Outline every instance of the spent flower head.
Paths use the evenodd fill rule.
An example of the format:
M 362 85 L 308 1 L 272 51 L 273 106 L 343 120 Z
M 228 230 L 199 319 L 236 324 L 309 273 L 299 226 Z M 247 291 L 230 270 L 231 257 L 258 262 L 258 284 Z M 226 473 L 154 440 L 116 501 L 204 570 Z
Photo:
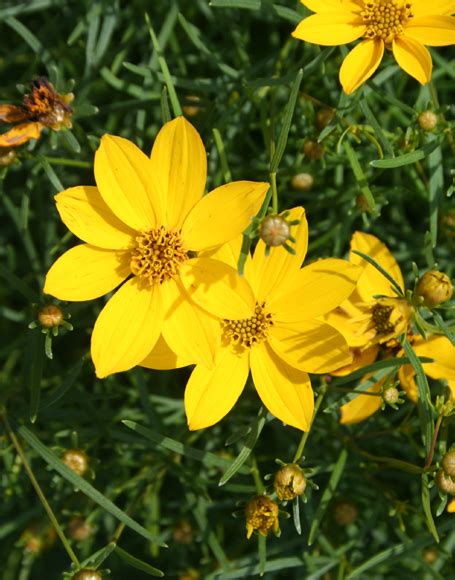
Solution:
M 278 518 L 279 512 L 279 507 L 270 497 L 263 495 L 255 497 L 248 501 L 245 507 L 245 512 L 247 536 L 248 540 L 252 535 L 254 531 L 256 531 L 263 536 L 267 536 L 270 531 L 272 531 L 276 534 L 279 534 L 279 522 Z

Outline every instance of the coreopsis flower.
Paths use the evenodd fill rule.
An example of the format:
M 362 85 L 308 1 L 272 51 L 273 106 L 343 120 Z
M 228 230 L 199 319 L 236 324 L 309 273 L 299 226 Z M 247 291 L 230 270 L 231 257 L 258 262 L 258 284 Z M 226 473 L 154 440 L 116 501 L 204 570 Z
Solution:
M 356 249 L 374 258 L 377 263 L 394 278 L 404 292 L 403 278 L 399 265 L 387 247 L 375 236 L 360 232 L 355 232 L 351 241 L 350 259 L 353 263 L 365 265 L 363 273 L 360 277 L 355 292 L 338 308 L 324 318 L 342 333 L 353 351 L 354 358 L 352 363 L 335 371 L 334 375 L 345 375 L 374 362 L 382 350 L 384 356 L 404 356 L 404 352 L 401 348 L 397 339 L 405 331 L 417 356 L 432 358 L 434 362 L 422 364 L 425 372 L 432 379 L 446 379 L 454 397 L 455 395 L 455 348 L 444 335 L 432 335 L 425 339 L 417 335 L 413 335 L 410 326 L 410 308 L 405 299 L 394 296 L 389 282 L 376 268 L 352 252 Z M 341 423 L 346 424 L 356 423 L 364 420 L 379 410 L 382 404 L 382 397 L 360 394 L 341 407 Z M 415 372 L 411 364 L 399 366 L 398 377 L 401 385 L 411 400 L 417 401 L 418 391 L 415 381 Z M 395 315 L 391 314 L 387 320 L 376 320 L 375 314 L 385 302 L 382 298 L 374 298 L 375 294 L 390 296 L 388 305 L 394 307 L 395 303 L 400 305 Z M 367 390 L 371 393 L 379 393 L 384 386 L 385 377 Z M 365 324 L 365 315 L 370 322 Z M 363 380 L 370 379 L 368 374 Z
M 199 135 L 192 125 L 181 116 L 164 125 L 156 138 L 150 158 L 131 142 L 120 137 L 105 135 L 95 155 L 94 170 L 97 187 L 81 186 L 68 189 L 56 196 L 57 208 L 65 225 L 86 243 L 70 249 L 55 262 L 47 274 L 44 291 L 62 300 L 81 301 L 97 298 L 121 285 L 99 314 L 92 334 L 91 351 L 98 378 L 129 369 L 140 363 L 153 351 L 158 359 L 169 357 L 172 348 L 174 358 L 211 365 L 217 345 L 211 334 L 207 316 L 190 301 L 180 281 L 183 272 L 191 273 L 197 254 L 224 244 L 244 231 L 261 205 L 270 184 L 246 181 L 228 183 L 203 196 L 207 170 L 206 153 Z M 209 271 L 205 283 L 213 274 Z
M 247 537 L 249 539 L 255 530 L 263 536 L 267 536 L 271 529 L 277 535 L 279 532 L 279 519 L 278 521 L 279 510 L 278 505 L 272 499 L 264 495 L 253 497 L 246 505 L 245 510 Z
M 182 276 L 182 281 L 193 300 L 218 319 L 219 340 L 221 344 L 212 369 L 199 365 L 193 370 L 185 390 L 185 408 L 190 429 L 199 429 L 215 424 L 229 412 L 242 392 L 250 371 L 258 394 L 270 412 L 285 423 L 302 430 L 309 430 L 313 412 L 314 398 L 308 373 L 326 373 L 351 361 L 346 341 L 338 331 L 318 318 L 348 297 L 354 288 L 361 269 L 344 260 L 336 259 L 320 260 L 300 269 L 307 250 L 308 228 L 304 209 L 300 207 L 290 211 L 290 219 L 300 222 L 295 231 L 294 255 L 279 247 L 271 248 L 267 257 L 265 244 L 261 239 L 257 245 L 253 257 L 246 260 L 244 278 L 237 275 L 236 264 L 240 250 L 241 239 L 231 243 L 209 257 L 201 257 L 195 261 L 195 267 Z
M 0 105 L 0 121 L 8 123 L 18 123 L 8 131 L 0 135 L 0 148 L 8 148 L 17 147 L 32 139 L 39 139 L 43 128 L 49 128 L 55 131 L 71 127 L 72 108 L 68 105 L 74 98 L 73 93 L 63 94 L 57 93 L 51 83 L 44 77 L 31 82 L 31 91 L 24 96 L 22 105 L 16 105 L 4 104 Z
M 391 50 L 398 65 L 407 73 L 423 84 L 430 82 L 432 70 L 432 58 L 426 46 L 447 46 L 455 43 L 455 19 L 451 16 L 455 11 L 455 3 L 451 0 L 301 0 L 302 4 L 316 13 L 302 20 L 293 33 L 294 37 L 311 43 L 328 46 L 343 45 L 361 39 L 344 60 L 339 73 L 340 81 L 346 94 L 350 94 L 373 75 L 381 62 L 385 49 Z

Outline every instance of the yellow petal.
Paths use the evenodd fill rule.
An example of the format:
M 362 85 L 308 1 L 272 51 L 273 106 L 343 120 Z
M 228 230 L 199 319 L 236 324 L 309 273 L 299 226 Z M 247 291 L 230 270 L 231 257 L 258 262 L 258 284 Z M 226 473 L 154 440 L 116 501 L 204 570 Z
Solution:
M 406 35 L 394 37 L 393 44 L 393 53 L 396 60 L 399 65 L 403 70 L 422 84 L 428 83 L 431 79 L 432 67 L 432 61 L 430 53 L 421 43 Z
M 338 259 L 321 259 L 301 269 L 292 280 L 288 287 L 282 286 L 279 293 L 275 293 L 270 297 L 269 306 L 274 314 L 274 319 L 281 321 L 291 321 L 306 320 L 319 317 L 337 307 L 349 297 L 355 289 L 358 278 L 362 273 L 362 269 L 344 260 Z
M 180 268 L 180 279 L 191 298 L 203 309 L 220 318 L 237 319 L 248 318 L 254 314 L 256 301 L 252 289 L 246 280 L 238 274 L 237 270 L 221 261 L 209 258 L 196 258 L 188 261 Z
M 364 347 L 370 340 L 368 333 L 364 332 L 365 328 L 364 313 L 357 305 L 362 300 L 355 290 L 348 300 L 344 301 L 340 306 L 323 316 L 323 320 L 341 332 L 347 341 L 349 346 L 353 348 L 357 348 Z
M 223 244 L 236 237 L 245 230 L 250 223 L 252 218 L 257 214 L 264 200 L 265 195 L 269 187 L 268 183 L 244 181 L 239 181 L 226 184 L 214 190 L 200 200 L 191 211 L 184 222 L 182 229 L 182 238 L 186 247 L 193 251 L 207 250 Z
M 178 356 L 171 350 L 162 336 L 160 336 L 152 351 L 141 361 L 140 366 L 152 369 L 163 370 L 169 370 L 184 367 L 193 364 L 194 361 L 189 360 L 185 360 Z
M 313 373 L 325 373 L 333 371 L 352 362 L 352 357 L 347 343 L 342 334 L 329 325 L 318 321 L 307 321 L 294 324 L 274 324 L 269 330 L 268 342 L 275 352 L 289 364 L 303 371 Z
M 92 335 L 91 346 L 91 352 L 97 376 L 103 378 L 114 373 L 127 370 L 141 363 L 154 347 L 160 335 L 163 316 L 163 300 L 159 286 L 145 287 L 136 277 L 126 282 L 113 296 L 107 303 L 97 318 Z
M 221 348 L 216 360 L 216 366 L 210 370 L 200 365 L 194 369 L 186 386 L 184 399 L 185 403 L 185 408 L 189 429 L 193 430 L 200 429 L 213 425 L 222 419 L 234 406 L 244 387 L 249 373 L 249 360 L 248 351 L 244 351 L 243 355 L 236 354 L 228 348 Z
M 153 174 L 150 159 L 135 145 L 126 139 L 105 134 L 95 155 L 94 167 L 96 182 L 100 193 L 105 202 L 116 216 L 127 225 L 135 230 L 147 230 L 152 228 L 156 225 L 161 225 L 162 221 L 157 224 L 157 210 L 160 202 L 156 192 L 158 188 L 154 185 L 156 180 Z
M 86 186 L 78 186 L 66 190 L 56 195 L 55 199 L 58 211 L 62 220 L 72 233 L 87 243 L 106 249 L 129 249 L 134 243 L 135 231 L 131 229 L 116 217 L 103 200 L 96 187 Z
M 454 401 L 455 401 L 455 379 L 451 380 L 449 379 L 447 382 L 447 384 L 450 390 L 451 396 L 451 400 Z
M 27 112 L 22 107 L 14 105 L 8 104 L 0 104 L 0 121 L 4 122 L 9 123 L 21 122 L 26 120 L 28 116 Z
M 22 123 L 14 127 L 8 131 L 0 135 L 0 147 L 17 147 L 27 142 L 32 139 L 38 139 L 44 126 L 38 122 Z
M 307 374 L 289 366 L 274 353 L 264 341 L 250 350 L 250 362 L 253 379 L 256 389 L 263 403 L 274 416 L 288 425 L 295 427 L 306 432 L 310 429 L 314 408 L 314 398 L 310 380 Z
M 455 513 L 455 498 L 454 498 L 450 500 L 447 506 L 447 512 L 451 513 Z
M 415 372 L 412 365 L 403 365 L 399 368 L 398 375 L 398 380 L 399 378 L 401 388 L 405 391 L 409 399 L 415 402 L 418 400 L 418 388 L 415 379 Z
M 351 354 L 353 357 L 352 363 L 346 366 L 340 368 L 335 371 L 330 371 L 335 376 L 346 376 L 362 368 L 375 362 L 379 352 L 379 347 L 376 345 L 368 348 L 362 349 L 354 348 L 356 349 L 350 349 Z
M 109 292 L 119 285 L 131 272 L 129 264 L 129 252 L 117 252 L 83 244 L 70 249 L 59 258 L 51 267 L 47 274 L 43 291 L 61 300 L 76 301 L 84 301 L 99 297 Z
M 357 396 L 340 408 L 341 414 L 340 423 L 345 425 L 358 423 L 368 418 L 375 413 L 381 408 L 381 396 L 364 395 L 362 394 Z M 381 388 L 381 383 L 379 382 L 365 392 L 372 392 L 370 393 L 380 392 Z
M 353 48 L 345 58 L 340 69 L 339 75 L 340 81 L 345 93 L 349 95 L 353 92 L 369 78 L 374 74 L 382 59 L 384 51 L 384 43 L 380 38 L 368 39 L 363 41 Z
M 254 252 L 252 265 L 254 289 L 256 295 L 260 301 L 265 300 L 267 301 L 272 294 L 279 291 L 284 283 L 287 286 L 291 283 L 292 277 L 297 274 L 306 255 L 308 240 L 308 226 L 303 206 L 291 209 L 287 219 L 290 221 L 297 220 L 301 221 L 298 225 L 292 228 L 291 232 L 296 241 L 292 246 L 296 251 L 295 255 L 291 254 L 281 247 L 274 247 L 270 249 L 270 255 L 266 256 L 266 245 L 260 240 L 257 245 Z
M 452 15 L 455 11 L 455 4 L 454 0 L 413 0 L 412 5 L 412 11 L 415 18 L 419 18 L 424 15 Z M 407 23 L 407 27 L 411 23 L 414 19 L 412 19 Z
M 167 215 L 167 222 L 171 228 L 180 229 L 187 215 L 194 205 L 202 198 L 205 187 L 207 172 L 207 164 L 205 148 L 197 131 L 184 117 L 180 116 L 164 125 L 158 134 L 154 143 L 151 155 L 151 162 L 152 170 L 160 182 L 162 194 L 166 201 Z
M 171 350 L 181 359 L 212 368 L 221 339 L 221 330 L 219 320 L 202 310 L 191 300 L 181 284 L 171 280 L 160 285 L 165 296 L 166 314 L 163 324 L 163 336 Z
M 362 232 L 355 232 L 352 237 L 351 242 L 351 250 L 349 258 L 352 263 L 364 266 L 364 271 L 358 281 L 357 289 L 362 301 L 367 302 L 371 301 L 374 295 L 382 295 L 395 297 L 396 295 L 391 288 L 391 284 L 375 267 L 368 263 L 359 256 L 353 253 L 354 250 L 359 251 L 372 257 L 384 270 L 388 272 L 404 292 L 404 284 L 401 270 L 392 254 L 388 249 L 376 236 Z
M 355 41 L 364 34 L 366 27 L 357 16 L 347 11 L 340 11 L 336 12 L 321 12 L 310 16 L 301 21 L 292 34 L 294 37 L 307 42 L 327 46 L 343 45 Z
M 424 363 L 423 366 L 426 374 L 435 379 L 448 379 L 455 380 L 455 348 L 445 336 L 433 336 L 425 340 L 422 338 L 416 338 L 413 348 L 419 357 L 426 357 L 435 359 L 433 363 Z
M 343 0 L 299 0 L 303 5 L 310 10 L 316 13 L 321 13 L 340 12 L 340 10 L 346 11 L 355 9 L 359 10 L 359 6 L 352 3 L 354 2 Z
M 427 46 L 447 46 L 455 44 L 455 17 L 440 15 L 439 16 L 431 15 L 418 18 L 414 18 L 410 20 L 406 27 L 405 34 L 405 38 L 411 38 L 417 42 Z

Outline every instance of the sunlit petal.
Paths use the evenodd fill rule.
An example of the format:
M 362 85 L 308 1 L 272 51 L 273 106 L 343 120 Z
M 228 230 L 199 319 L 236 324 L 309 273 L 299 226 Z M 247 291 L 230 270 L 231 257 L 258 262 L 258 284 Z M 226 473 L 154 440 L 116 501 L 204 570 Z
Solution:
M 412 18 L 406 27 L 405 37 L 410 38 L 419 43 L 428 46 L 446 46 L 455 44 L 455 18 L 450 16 L 438 15 L 427 15 L 420 18 Z
M 354 41 L 358 39 L 364 34 L 366 27 L 360 18 L 348 11 L 339 10 L 338 12 L 320 12 L 303 19 L 298 25 L 292 34 L 296 38 L 312 43 L 326 46 L 330 46 L 346 44 Z
M 399 65 L 403 70 L 422 84 L 428 83 L 431 79 L 432 67 L 432 61 L 430 53 L 423 44 L 406 35 L 395 37 L 392 44 L 394 57 Z
M 194 361 L 189 360 L 185 360 L 175 354 L 170 348 L 162 336 L 160 336 L 152 351 L 140 362 L 140 366 L 152 369 L 161 370 L 169 370 L 184 367 L 193 364 Z
M 343 62 L 339 74 L 340 82 L 346 94 L 350 94 L 353 92 L 369 78 L 371 77 L 378 67 L 382 59 L 384 51 L 384 42 L 378 38 L 364 40 L 352 49 Z

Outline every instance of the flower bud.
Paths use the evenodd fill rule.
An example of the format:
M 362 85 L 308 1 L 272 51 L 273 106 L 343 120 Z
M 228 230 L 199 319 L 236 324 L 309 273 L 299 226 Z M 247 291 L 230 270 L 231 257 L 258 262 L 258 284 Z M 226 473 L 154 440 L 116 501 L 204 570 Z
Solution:
M 262 219 L 259 228 L 259 235 L 266 245 L 270 247 L 274 247 L 284 245 L 289 238 L 290 234 L 290 226 L 284 217 L 277 215 L 269 215 Z
M 245 511 L 247 536 L 248 540 L 256 529 L 262 536 L 267 536 L 270 530 L 273 530 L 275 534 L 279 532 L 279 523 L 278 519 L 279 509 L 277 503 L 267 496 L 263 495 L 252 498 L 246 505 Z
M 75 472 L 78 475 L 82 477 L 88 470 L 89 461 L 88 457 L 84 451 L 80 449 L 67 449 L 62 456 L 62 462 Z
M 292 500 L 303 493 L 307 485 L 303 470 L 297 464 L 288 464 L 279 469 L 276 474 L 274 480 L 274 489 L 280 501 L 288 501 Z
M 303 151 L 306 157 L 307 157 L 311 160 L 319 160 L 323 157 L 325 150 L 324 145 L 313 140 L 306 140 L 303 146 Z
M 172 536 L 173 536 L 173 540 L 177 543 L 182 544 L 191 544 L 193 540 L 193 529 L 191 525 L 188 521 L 183 520 L 174 528 Z
M 88 569 L 82 569 L 73 576 L 72 580 L 102 580 L 102 577 L 97 571 Z
M 335 504 L 334 509 L 334 517 L 337 524 L 341 526 L 346 526 L 354 523 L 358 516 L 358 509 L 355 503 L 349 500 L 340 500 Z
M 443 469 L 440 469 L 437 474 L 436 478 L 436 482 L 437 486 L 442 493 L 450 495 L 455 495 L 455 483 L 449 476 L 445 474 Z
M 382 394 L 383 399 L 386 404 L 391 405 L 395 405 L 399 400 L 400 394 L 398 390 L 395 386 L 390 386 L 386 388 L 385 388 Z
M 301 173 L 294 175 L 291 181 L 291 186 L 294 190 L 299 191 L 308 191 L 312 188 L 314 183 L 314 179 L 312 175 L 308 173 Z
M 441 464 L 442 464 L 442 469 L 444 470 L 445 474 L 455 479 L 455 448 L 450 450 L 443 456 Z
M 190 95 L 186 97 L 186 104 L 182 108 L 183 113 L 187 117 L 194 117 L 199 113 L 201 109 L 200 102 L 200 98 L 195 95 Z
M 433 270 L 430 270 L 421 276 L 416 286 L 415 295 L 421 298 L 424 305 L 430 308 L 436 307 L 452 298 L 453 292 L 453 287 L 450 278 L 445 273 Z
M 418 123 L 422 130 L 427 131 L 431 131 L 436 128 L 438 121 L 438 117 L 432 110 L 428 110 L 421 113 L 418 117 Z
M 323 129 L 331 122 L 335 115 L 335 110 L 327 108 L 322 108 L 324 109 L 319 110 L 316 115 L 316 124 L 319 130 Z
M 428 547 L 430 548 L 426 548 L 423 552 L 423 559 L 429 564 L 433 564 L 438 558 L 438 554 L 439 556 L 437 549 L 433 547 Z
M 92 534 L 92 527 L 87 521 L 82 518 L 78 517 L 73 517 L 70 521 L 68 525 L 68 533 L 71 538 L 76 541 L 83 541 L 89 538 Z
M 55 305 L 50 304 L 41 308 L 38 313 L 38 320 L 40 324 L 43 328 L 52 328 L 60 326 L 64 320 L 64 316 L 63 312 L 59 307 Z
M 17 152 L 13 149 L 5 148 L 0 148 L 0 167 L 6 167 L 12 164 L 15 160 L 17 156 Z

